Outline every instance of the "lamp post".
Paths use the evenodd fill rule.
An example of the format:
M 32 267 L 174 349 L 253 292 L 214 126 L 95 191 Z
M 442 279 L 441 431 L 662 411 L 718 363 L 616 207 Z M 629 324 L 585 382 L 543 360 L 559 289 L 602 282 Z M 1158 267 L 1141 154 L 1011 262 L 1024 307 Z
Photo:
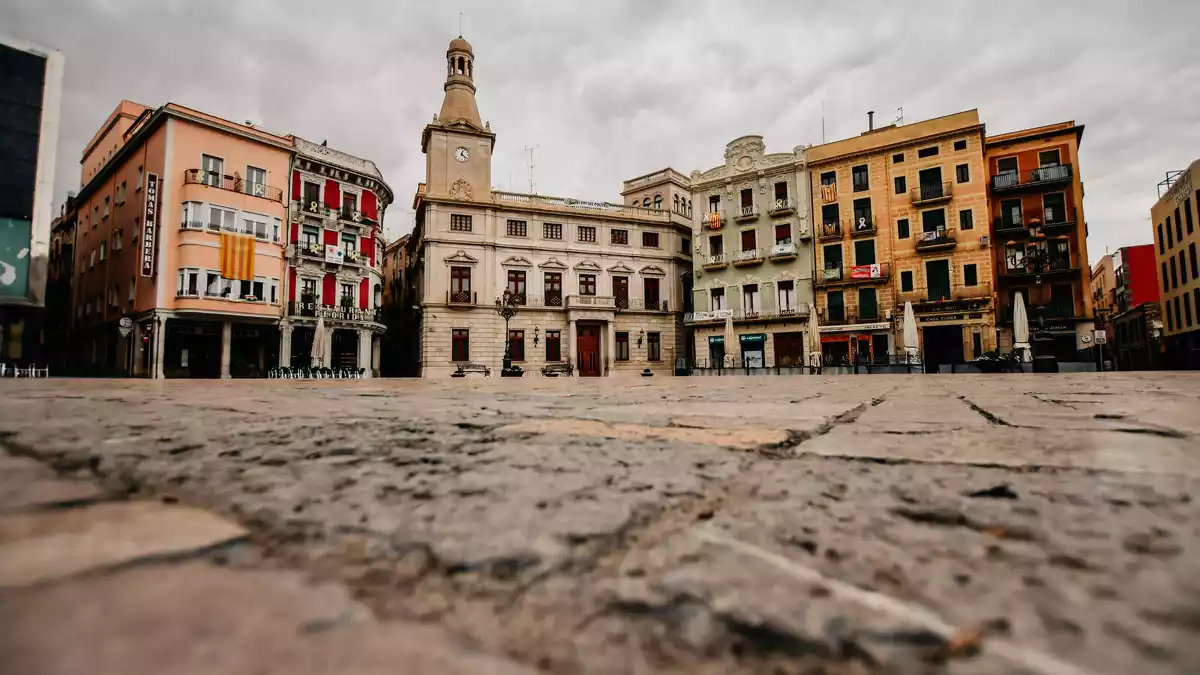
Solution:
M 506 289 L 501 298 L 497 298 L 495 302 L 495 308 L 498 315 L 505 320 L 504 345 L 505 345 L 501 377 L 519 377 L 523 375 L 523 370 L 519 367 L 513 367 L 512 362 L 511 342 L 509 338 L 509 322 L 516 313 L 520 298 L 510 290 Z

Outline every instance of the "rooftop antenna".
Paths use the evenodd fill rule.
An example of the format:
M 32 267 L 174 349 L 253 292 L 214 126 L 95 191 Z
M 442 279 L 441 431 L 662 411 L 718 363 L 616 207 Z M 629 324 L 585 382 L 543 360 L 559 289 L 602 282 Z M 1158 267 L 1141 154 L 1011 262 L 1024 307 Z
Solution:
M 894 123 L 899 126 L 899 125 L 903 125 L 904 121 L 903 112 L 903 106 L 897 108 L 897 117 Z
M 536 145 L 532 147 L 526 146 L 525 151 L 529 153 L 529 161 L 528 165 L 529 173 L 529 194 L 536 194 L 534 176 L 535 163 L 534 162 L 534 151 L 540 147 L 540 145 Z

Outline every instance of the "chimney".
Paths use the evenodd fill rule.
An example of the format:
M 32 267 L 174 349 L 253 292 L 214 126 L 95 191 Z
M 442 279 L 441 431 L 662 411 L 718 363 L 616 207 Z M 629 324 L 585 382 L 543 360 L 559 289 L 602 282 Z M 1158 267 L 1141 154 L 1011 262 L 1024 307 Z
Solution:
M 873 119 L 874 111 L 868 111 L 868 115 L 869 127 L 868 131 L 873 131 Z

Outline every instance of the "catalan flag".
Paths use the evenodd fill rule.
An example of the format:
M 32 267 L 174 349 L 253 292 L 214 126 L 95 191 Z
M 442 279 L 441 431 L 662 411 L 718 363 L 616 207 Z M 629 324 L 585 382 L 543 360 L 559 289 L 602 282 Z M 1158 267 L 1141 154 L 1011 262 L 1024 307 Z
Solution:
M 251 235 L 222 232 L 220 236 L 220 258 L 221 276 L 227 279 L 240 280 L 254 280 L 254 260 L 255 238 Z
M 714 211 L 708 213 L 707 217 L 709 221 L 709 225 L 710 229 L 721 229 L 721 213 Z

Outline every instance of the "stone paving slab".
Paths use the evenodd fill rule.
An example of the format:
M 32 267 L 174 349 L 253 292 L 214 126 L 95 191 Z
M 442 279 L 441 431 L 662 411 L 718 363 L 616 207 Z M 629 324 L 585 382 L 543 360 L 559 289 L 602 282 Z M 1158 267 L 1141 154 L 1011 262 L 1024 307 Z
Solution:
M 23 384 L 21 397 L 0 398 L 0 431 L 7 446 L 65 472 L 87 471 L 120 493 L 165 496 L 236 519 L 263 547 L 248 567 L 301 569 L 346 585 L 379 619 L 434 622 L 492 654 L 555 673 L 731 672 L 1161 674 L 1200 671 L 1200 561 L 1198 520 L 1200 376 L 1153 374 L 664 378 L 649 382 L 556 380 L 163 383 L 42 381 Z

